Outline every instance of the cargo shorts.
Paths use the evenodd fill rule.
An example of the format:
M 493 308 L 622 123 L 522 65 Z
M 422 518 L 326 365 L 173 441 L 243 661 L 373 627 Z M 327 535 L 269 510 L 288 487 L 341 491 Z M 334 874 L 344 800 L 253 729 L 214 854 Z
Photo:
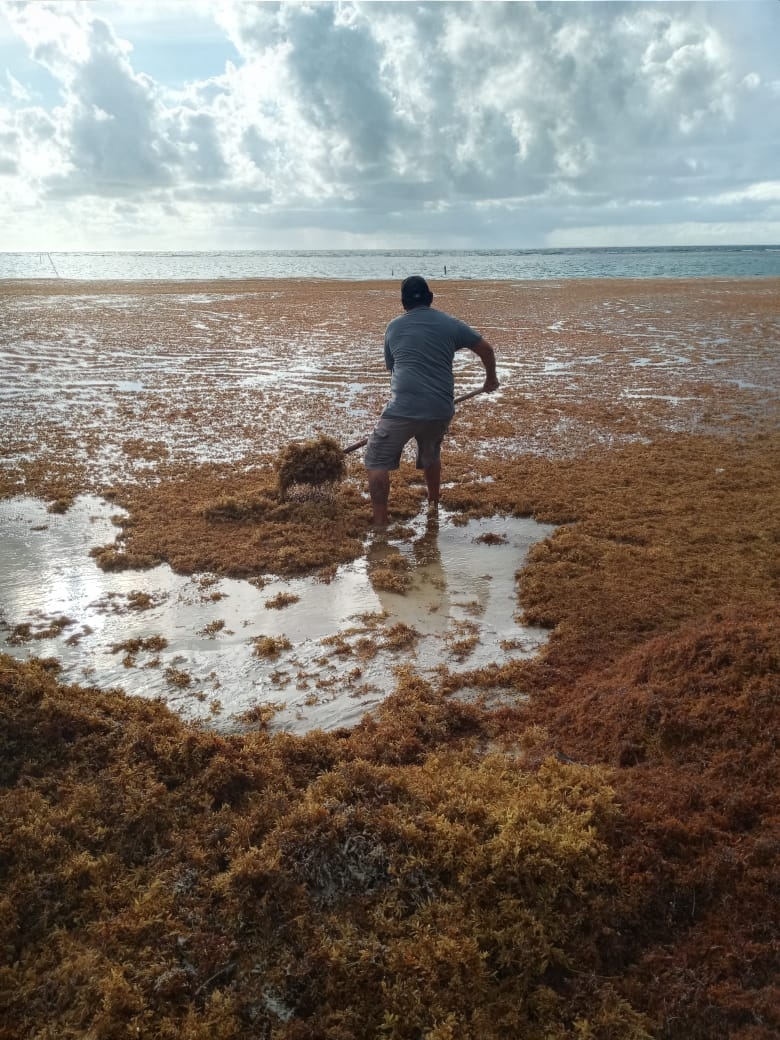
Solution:
M 395 470 L 399 468 L 402 452 L 408 441 L 414 438 L 417 444 L 416 469 L 426 469 L 440 459 L 441 446 L 451 420 L 423 420 L 382 415 L 368 440 L 364 458 L 365 469 L 387 470 Z

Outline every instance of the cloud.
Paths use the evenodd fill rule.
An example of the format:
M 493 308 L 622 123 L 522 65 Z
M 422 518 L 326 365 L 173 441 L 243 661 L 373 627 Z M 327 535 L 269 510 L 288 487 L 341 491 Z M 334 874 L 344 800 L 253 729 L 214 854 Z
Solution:
M 714 198 L 713 202 L 717 204 L 728 205 L 745 201 L 780 202 L 780 180 L 775 180 L 751 184 L 744 189 L 739 191 L 726 192 Z
M 288 228 L 291 246 L 337 236 L 370 244 L 473 245 L 545 244 L 576 228 L 682 226 L 728 235 L 742 221 L 752 235 L 762 219 L 771 220 L 776 198 L 762 186 L 776 181 L 780 118 L 769 28 L 780 28 L 780 6 L 695 3 L 531 3 L 304 2 L 195 4 L 191 32 L 208 32 L 213 51 L 224 40 L 225 66 L 217 75 L 202 76 L 196 66 L 175 85 L 139 72 L 131 35 L 140 52 L 154 30 L 153 7 L 132 5 L 44 2 L 6 4 L 1 8 L 29 60 L 48 71 L 60 92 L 56 103 L 36 106 L 17 65 L 1 104 L 6 194 L 36 191 L 40 207 L 101 197 L 126 234 L 133 219 L 168 235 L 184 220 L 195 234 L 245 235 L 249 247 L 266 232 L 277 242 Z M 166 4 L 157 13 L 168 29 L 179 18 L 179 59 L 186 52 L 187 14 L 182 6 Z M 144 207 L 155 207 L 158 223 L 143 220 Z
M 212 113 L 184 110 L 170 118 L 170 135 L 167 140 L 169 147 L 177 154 L 171 156 L 171 161 L 176 163 L 181 169 L 182 173 L 190 182 L 206 184 L 218 183 L 230 173 L 223 155 L 217 121 Z
M 587 225 L 554 232 L 550 237 L 549 246 L 562 248 L 635 247 L 639 241 L 644 246 L 668 247 L 672 246 L 690 246 L 692 242 L 699 246 L 716 246 L 733 243 L 733 227 L 730 223 L 681 221 L 668 223 Z M 745 237 L 751 241 L 740 244 L 762 245 L 776 245 L 780 240 L 780 218 L 773 221 L 749 222 L 744 229 Z
M 58 195 L 115 194 L 170 181 L 164 161 L 165 146 L 161 144 L 155 125 L 157 116 L 154 85 L 144 77 L 134 74 L 128 56 L 129 48 L 117 41 L 108 23 L 92 17 L 83 4 L 17 4 L 11 9 L 21 36 L 28 44 L 31 56 L 56 78 L 64 102 L 52 110 L 61 160 L 43 176 L 39 167 L 32 171 L 45 190 Z
M 274 58 L 279 115 L 287 127 L 287 144 L 305 135 L 308 146 L 298 152 L 302 182 L 330 184 L 367 212 L 394 199 L 413 207 L 522 197 L 632 199 L 638 191 L 651 200 L 674 197 L 695 178 L 701 184 L 729 183 L 734 163 L 723 141 L 745 140 L 740 128 L 749 108 L 760 108 L 758 76 L 736 63 L 723 34 L 706 21 L 705 5 L 455 4 L 370 3 L 345 9 L 326 5 L 247 5 L 226 26 L 248 66 Z M 768 176 L 770 154 L 760 175 Z M 769 126 L 761 134 L 772 141 Z

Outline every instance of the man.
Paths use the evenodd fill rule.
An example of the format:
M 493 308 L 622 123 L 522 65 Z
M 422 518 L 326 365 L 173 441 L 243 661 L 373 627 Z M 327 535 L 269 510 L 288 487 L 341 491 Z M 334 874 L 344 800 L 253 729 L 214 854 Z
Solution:
M 417 468 L 424 471 L 430 510 L 438 508 L 441 477 L 440 449 L 454 412 L 453 358 L 457 350 L 468 347 L 480 357 L 486 372 L 484 391 L 491 392 L 498 388 L 494 350 L 477 331 L 455 317 L 431 307 L 433 296 L 426 281 L 421 276 L 410 276 L 401 285 L 401 300 L 405 313 L 392 320 L 385 331 L 384 350 L 386 366 L 391 373 L 391 397 L 368 441 L 365 458 L 374 524 L 381 527 L 388 523 L 389 472 L 398 469 L 405 444 L 414 436 L 417 444 Z

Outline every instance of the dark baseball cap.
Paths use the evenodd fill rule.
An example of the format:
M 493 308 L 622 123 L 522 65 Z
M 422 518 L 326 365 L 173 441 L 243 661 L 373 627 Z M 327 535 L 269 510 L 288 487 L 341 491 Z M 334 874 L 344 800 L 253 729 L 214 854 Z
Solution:
M 401 298 L 403 306 L 407 308 L 423 304 L 428 306 L 432 302 L 433 296 L 425 279 L 420 276 L 415 275 L 407 277 L 402 283 L 401 288 Z

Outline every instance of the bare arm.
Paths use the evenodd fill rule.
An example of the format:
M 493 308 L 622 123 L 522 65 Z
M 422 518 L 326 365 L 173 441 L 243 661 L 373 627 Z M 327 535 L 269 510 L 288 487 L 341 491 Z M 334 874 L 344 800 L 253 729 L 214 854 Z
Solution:
M 496 372 L 495 352 L 491 345 L 481 338 L 477 343 L 469 347 L 481 360 L 485 368 L 486 373 L 486 377 L 483 389 L 487 392 L 491 392 L 499 388 L 499 383 Z

